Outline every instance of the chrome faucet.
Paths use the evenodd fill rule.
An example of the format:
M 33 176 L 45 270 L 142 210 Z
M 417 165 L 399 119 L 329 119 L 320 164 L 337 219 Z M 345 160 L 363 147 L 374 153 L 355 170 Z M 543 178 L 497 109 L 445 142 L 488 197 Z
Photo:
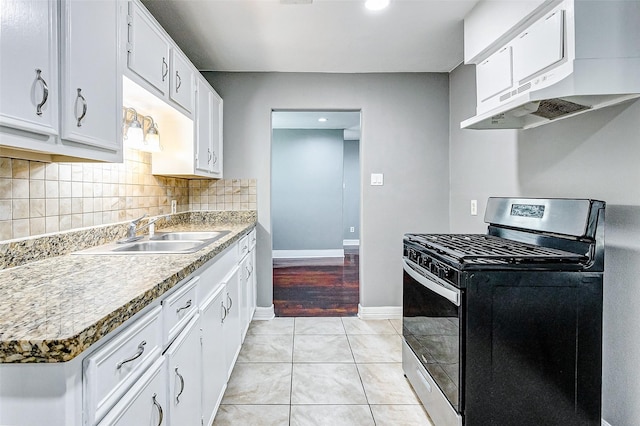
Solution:
M 143 236 L 136 236 L 137 232 L 145 229 L 161 219 L 168 217 L 168 215 L 158 216 L 150 220 L 145 224 L 138 228 L 138 223 L 147 216 L 146 212 L 144 215 L 138 218 L 131 221 L 128 226 L 127 237 L 116 242 L 122 244 L 137 241 L 143 238 Z

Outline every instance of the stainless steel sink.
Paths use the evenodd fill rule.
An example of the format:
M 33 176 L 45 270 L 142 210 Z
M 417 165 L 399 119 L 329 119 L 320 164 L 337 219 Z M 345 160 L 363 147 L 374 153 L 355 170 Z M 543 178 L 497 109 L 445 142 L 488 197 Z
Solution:
M 230 233 L 232 231 L 199 231 L 197 232 L 171 232 L 155 234 L 150 240 L 147 236 L 143 240 L 125 243 L 112 243 L 87 249 L 72 253 L 76 255 L 113 255 L 136 254 L 183 254 L 195 252 L 213 243 L 217 240 Z
M 185 231 L 183 232 L 175 232 L 159 233 L 150 238 L 155 241 L 161 240 L 198 240 L 202 241 L 209 240 L 216 240 L 230 233 L 230 231 Z
M 142 241 L 121 245 L 111 250 L 113 252 L 178 252 L 193 251 L 193 249 L 206 245 L 203 241 L 157 241 Z

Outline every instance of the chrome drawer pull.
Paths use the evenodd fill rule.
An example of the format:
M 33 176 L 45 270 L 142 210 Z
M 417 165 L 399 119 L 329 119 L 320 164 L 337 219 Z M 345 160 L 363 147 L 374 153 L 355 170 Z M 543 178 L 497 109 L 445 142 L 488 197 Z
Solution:
M 163 56 L 162 61 L 162 82 L 164 82 L 166 77 L 168 73 L 168 65 L 165 58 Z
M 224 301 L 222 301 L 221 304 L 221 323 L 225 323 L 224 322 L 227 316 L 227 310 L 224 304 Z
M 157 426 L 159 426 L 162 424 L 163 420 L 163 410 L 161 406 L 157 401 L 156 399 L 157 395 L 155 392 L 152 396 L 152 400 L 154 405 L 158 410 L 159 416 L 159 420 Z
M 190 308 L 192 304 L 192 299 L 189 299 L 185 305 L 181 307 L 176 310 L 176 314 L 180 313 L 182 310 Z
M 179 75 L 178 71 L 176 71 L 176 93 L 178 93 L 181 86 L 181 77 Z
M 87 104 L 86 100 L 82 94 L 81 93 L 82 88 L 77 88 L 76 109 L 77 127 L 81 127 L 82 126 L 81 122 L 84 118 L 87 112 Z M 82 103 L 82 113 L 78 118 L 77 113 L 77 103 L 79 99 Z
M 47 102 L 48 96 L 48 87 L 46 82 L 41 76 L 41 69 L 36 69 L 36 81 L 40 82 L 43 88 L 43 94 L 41 102 L 37 104 L 36 113 L 38 116 L 42 115 L 42 108 L 45 104 Z
M 227 295 L 228 305 L 229 305 L 227 309 L 227 313 L 230 313 L 233 305 L 233 301 L 230 297 L 228 292 Z
M 123 365 L 127 363 L 135 360 L 140 357 L 143 353 L 145 348 L 146 342 L 147 341 L 142 341 L 138 346 L 138 350 L 135 355 L 118 363 L 116 367 L 118 369 L 120 369 Z
M 176 404 L 179 404 L 179 399 L 182 394 L 184 390 L 184 379 L 182 375 L 178 372 L 178 367 L 176 367 L 175 370 L 176 375 L 179 377 L 181 383 L 181 387 L 179 392 L 177 396 L 176 397 Z

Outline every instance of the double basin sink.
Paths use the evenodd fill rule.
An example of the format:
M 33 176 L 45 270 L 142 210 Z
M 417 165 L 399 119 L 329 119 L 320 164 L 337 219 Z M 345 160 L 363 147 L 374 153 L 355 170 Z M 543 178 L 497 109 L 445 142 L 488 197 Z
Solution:
M 150 237 L 145 237 L 141 240 L 122 243 L 112 243 L 91 248 L 73 253 L 78 254 L 94 255 L 99 254 L 167 254 L 192 253 L 197 251 L 225 236 L 232 231 L 211 231 L 175 232 L 157 233 Z

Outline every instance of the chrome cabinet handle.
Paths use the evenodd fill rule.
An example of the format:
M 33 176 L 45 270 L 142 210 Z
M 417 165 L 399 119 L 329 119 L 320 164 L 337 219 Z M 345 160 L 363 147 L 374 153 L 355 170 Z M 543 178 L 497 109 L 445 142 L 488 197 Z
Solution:
M 146 342 L 147 341 L 143 341 L 138 345 L 138 349 L 136 353 L 131 357 L 122 361 L 117 364 L 116 368 L 119 369 L 125 364 L 129 362 L 133 361 L 140 357 L 143 353 L 145 348 Z
M 176 73 L 176 93 L 178 93 L 179 89 L 181 86 L 181 79 L 177 70 Z
M 87 104 L 86 100 L 82 94 L 81 93 L 82 88 L 77 88 L 77 90 L 76 107 L 75 105 L 76 111 L 77 127 L 81 127 L 82 126 L 81 122 L 84 118 L 87 112 Z M 77 104 L 79 99 L 82 103 L 82 113 L 78 118 L 77 113 Z
M 190 308 L 192 304 L 192 300 L 190 298 L 185 305 L 181 307 L 176 310 L 176 314 L 180 313 L 182 310 Z
M 41 69 L 36 69 L 36 81 L 41 83 L 40 84 L 42 85 L 43 89 L 43 93 L 41 101 L 37 104 L 36 113 L 39 116 L 43 115 L 42 114 L 42 108 L 45 104 L 47 102 L 48 96 L 48 86 L 45 80 L 42 78 L 41 73 Z
M 218 156 L 217 156 L 214 151 L 213 156 L 213 162 L 214 166 L 216 164 L 218 160 Z
M 233 305 L 233 302 L 229 295 L 229 293 L 227 293 L 227 298 L 229 307 L 228 305 L 227 309 L 226 307 L 227 313 L 230 313 L 231 309 Z
M 180 404 L 180 400 L 179 399 L 182 394 L 184 390 L 184 379 L 182 375 L 178 372 L 178 367 L 175 367 L 175 372 L 179 379 L 180 379 L 181 387 L 179 392 L 177 396 L 176 397 L 176 404 Z
M 224 322 L 227 316 L 227 310 L 224 304 L 224 301 L 222 301 L 221 304 L 221 323 L 225 323 Z
M 168 65 L 164 56 L 162 59 L 162 82 L 164 82 L 166 77 L 168 73 Z
M 152 401 L 154 405 L 158 410 L 159 416 L 159 420 L 157 426 L 159 426 L 162 424 L 163 420 L 163 410 L 161 406 L 157 401 L 156 399 L 157 395 L 155 392 L 152 396 Z
M 212 152 L 210 148 L 208 148 L 208 163 L 210 163 L 212 159 Z

